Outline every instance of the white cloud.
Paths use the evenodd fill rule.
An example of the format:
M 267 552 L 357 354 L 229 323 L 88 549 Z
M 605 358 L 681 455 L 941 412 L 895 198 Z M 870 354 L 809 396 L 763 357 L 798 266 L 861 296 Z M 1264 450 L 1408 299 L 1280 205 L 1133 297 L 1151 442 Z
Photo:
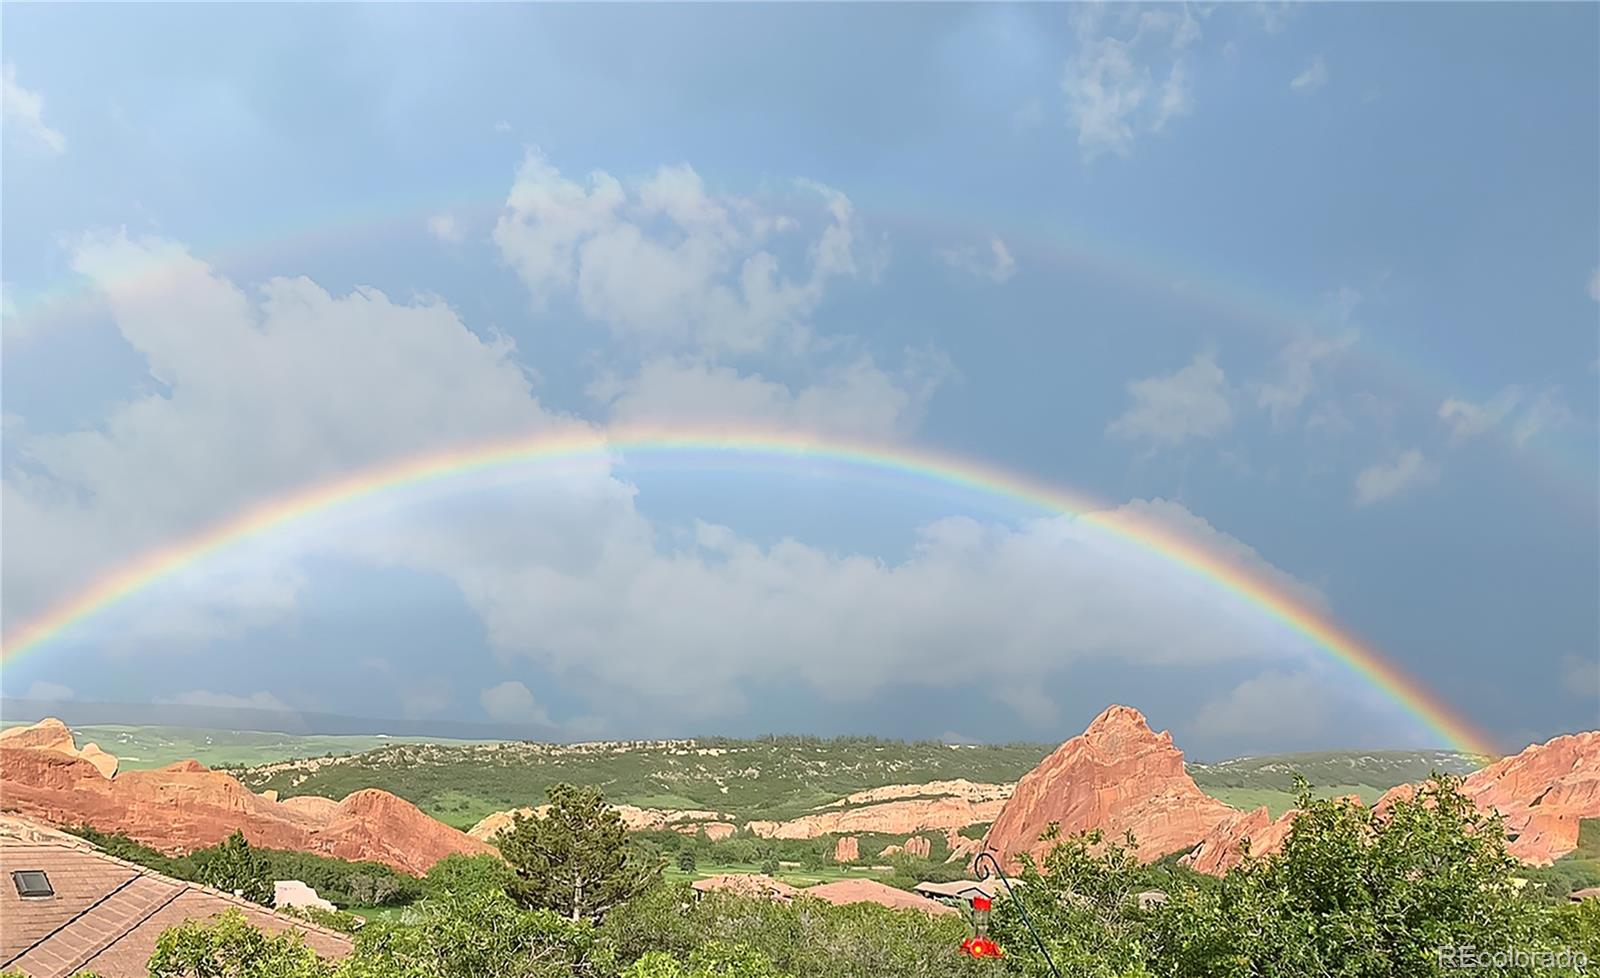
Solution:
M 1002 285 L 1016 274 L 1017 264 L 1003 240 L 998 236 L 991 236 L 987 246 L 981 249 L 970 245 L 945 250 L 940 253 L 943 260 L 950 266 L 971 275 Z
M 1074 18 L 1078 47 L 1065 66 L 1062 84 L 1070 124 L 1076 129 L 1083 157 L 1088 161 L 1106 152 L 1127 156 L 1138 133 L 1160 132 L 1169 121 L 1192 111 L 1193 97 L 1185 51 L 1200 37 L 1199 24 L 1187 7 L 1138 10 L 1118 7 L 1107 9 L 1096 6 L 1076 8 Z
M 1289 672 L 1274 669 L 1245 680 L 1224 694 L 1201 705 L 1191 726 L 1196 735 L 1214 739 L 1253 738 L 1265 743 L 1282 742 L 1284 731 L 1294 731 L 1297 738 L 1314 740 L 1332 728 L 1336 715 L 1330 695 L 1334 686 L 1327 679 L 1305 671 Z
M 347 563 L 413 568 L 451 581 L 480 620 L 495 655 L 532 660 L 588 702 L 577 704 L 595 723 L 638 716 L 713 718 L 742 710 L 746 688 L 782 682 L 837 700 L 858 699 L 913 677 L 952 687 L 966 681 L 974 649 L 1005 663 L 1018 686 L 1105 661 L 1187 670 L 1236 661 L 1278 663 L 1311 653 L 1308 645 L 1224 600 L 1205 582 L 1097 527 L 1096 522 L 1154 524 L 1311 600 L 1316 595 L 1245 546 L 1172 502 L 1135 503 L 1088 518 L 1061 517 L 1008 526 L 957 518 L 922 525 L 910 553 L 896 562 L 787 539 L 757 543 L 723 526 L 659 527 L 638 511 L 634 488 L 614 478 L 608 458 L 501 471 L 440 489 L 474 492 L 471 505 L 430 505 L 430 496 L 385 499 L 270 534 L 152 589 L 85 625 L 84 637 L 137 634 L 142 652 L 171 648 L 170 636 L 249 628 L 293 612 L 305 557 L 329 554 Z M 477 337 L 441 302 L 399 304 L 370 288 L 335 297 L 307 279 L 279 279 L 248 294 L 170 242 L 110 234 L 85 237 L 74 250 L 75 267 L 100 287 L 122 336 L 145 358 L 162 392 L 115 407 L 94 428 L 66 435 L 24 434 L 4 484 L 5 612 L 15 620 L 82 587 L 85 577 L 282 494 L 419 452 L 571 426 L 540 407 L 508 341 Z M 612 393 L 613 410 L 625 415 L 654 388 L 673 393 L 655 403 L 682 403 L 677 380 L 730 389 L 726 398 L 808 424 L 842 423 L 831 398 L 894 428 L 919 409 L 878 386 L 871 360 L 849 358 L 798 386 L 739 376 L 699 359 L 663 360 L 650 380 Z M 178 702 L 282 709 L 274 697 L 191 690 Z M 538 703 L 503 685 L 487 701 L 537 720 Z M 900 390 L 922 390 L 945 368 L 933 361 L 897 378 Z M 167 623 L 188 615 L 212 630 L 183 633 Z M 439 702 L 424 688 L 409 709 Z M 1013 703 L 1045 717 L 1049 703 Z
M 1543 430 L 1570 422 L 1572 414 L 1561 399 L 1557 390 L 1549 388 L 1533 393 L 1513 384 L 1504 388 L 1486 401 L 1477 403 L 1458 398 L 1445 399 L 1438 411 L 1438 418 L 1450 427 L 1451 442 L 1457 444 L 1503 427 L 1513 442 L 1519 446 L 1524 445 Z
M 1134 403 L 1126 412 L 1107 426 L 1107 433 L 1115 437 L 1146 441 L 1162 446 L 1176 445 L 1188 439 L 1215 437 L 1230 427 L 1233 420 L 1232 400 L 1233 392 L 1222 369 L 1208 356 L 1197 355 L 1191 364 L 1173 373 L 1130 382 L 1127 387 Z
M 250 709 L 292 712 L 292 708 L 275 695 L 265 691 L 258 691 L 246 696 L 203 690 L 190 690 L 156 702 L 198 707 L 235 709 Z
M 1369 505 L 1430 484 L 1438 480 L 1439 467 L 1417 450 L 1411 449 L 1401 453 L 1390 461 L 1376 463 L 1362 470 L 1355 479 L 1355 500 L 1358 505 Z
M 495 132 L 502 133 L 506 133 L 511 131 L 512 127 L 510 123 L 506 120 L 502 119 L 495 122 L 493 127 Z
M 53 702 L 63 702 L 72 700 L 75 694 L 73 689 L 62 684 L 45 681 L 34 681 L 29 687 L 25 695 L 26 699 L 38 701 Z
M 1223 661 L 1286 661 L 1310 652 L 1303 643 L 1218 599 L 1212 587 L 1149 553 L 1125 545 L 1084 519 L 1061 517 L 1008 528 L 956 517 L 924 526 L 911 555 L 897 563 L 816 548 L 791 539 L 761 546 L 724 527 L 699 523 L 689 540 L 662 535 L 626 507 L 580 528 L 588 547 L 560 560 L 520 538 L 504 513 L 491 522 L 496 534 L 426 533 L 407 525 L 381 541 L 397 560 L 448 574 L 483 621 L 498 654 L 531 658 L 557 677 L 580 678 L 596 708 L 616 717 L 647 708 L 655 715 L 711 717 L 742 712 L 746 684 L 789 683 L 836 700 L 858 700 L 914 674 L 920 682 L 953 686 L 965 681 L 974 648 L 1007 665 L 1008 688 L 1025 687 L 1082 663 L 1115 662 L 1199 669 Z M 1176 504 L 1158 500 L 1095 515 L 1102 522 L 1160 527 L 1316 603 L 1316 593 Z M 1049 715 L 1046 702 L 1008 702 L 1040 719 Z
M 274 279 L 249 296 L 173 242 L 103 233 L 85 236 L 73 249 L 73 268 L 99 286 L 121 335 L 146 361 L 158 391 L 123 402 L 93 427 L 62 434 L 9 433 L 21 462 L 8 468 L 3 481 L 4 611 L 9 620 L 21 619 L 137 553 L 184 536 L 260 502 L 387 459 L 568 425 L 541 409 L 507 339 L 480 339 L 436 299 L 400 305 L 372 288 L 334 297 L 307 279 Z M 191 617 L 151 624 L 195 641 L 261 623 L 263 609 L 291 610 L 300 580 L 270 551 L 280 538 L 192 574 L 181 574 L 161 586 Z M 216 614 L 199 615 L 211 603 Z
M 1281 429 L 1292 423 L 1307 399 L 1317 389 L 1317 373 L 1319 365 L 1338 357 L 1354 343 L 1354 332 L 1334 337 L 1325 337 L 1307 333 L 1293 340 L 1276 357 L 1277 377 L 1259 384 L 1257 390 L 1257 405 L 1268 412 L 1274 426 Z
M 947 356 L 933 351 L 907 351 L 903 368 L 894 374 L 881 369 L 868 354 L 816 370 L 809 383 L 793 386 L 695 358 L 652 358 L 634 375 L 625 379 L 605 376 L 590 385 L 589 394 L 607 407 L 612 421 L 621 424 L 691 423 L 698 429 L 776 427 L 810 431 L 881 435 L 907 434 L 917 426 L 933 393 L 954 373 Z
M 812 338 L 807 320 L 832 280 L 872 273 L 881 257 L 865 243 L 852 205 L 845 195 L 815 182 L 799 181 L 795 185 L 821 207 L 822 227 L 810 243 L 803 275 L 790 276 L 766 244 L 790 223 L 745 199 L 709 194 L 698 174 L 688 164 L 662 168 L 632 190 L 607 173 L 596 171 L 584 185 L 565 177 L 535 148 L 526 155 L 493 234 L 498 247 L 540 304 L 555 296 L 572 295 L 585 315 L 617 336 L 654 350 L 689 350 L 720 355 L 806 349 Z
M 546 710 L 538 704 L 530 690 L 521 681 L 506 681 L 480 692 L 480 700 L 486 712 L 495 720 L 510 723 L 548 725 L 550 721 Z
M 47 125 L 43 118 L 43 98 L 37 93 L 24 88 L 16 79 L 15 66 L 7 62 L 3 67 L 3 76 L 0 80 L 0 120 L 6 127 L 20 130 L 50 152 L 56 154 L 63 153 L 67 147 L 63 134 Z
M 430 217 L 427 222 L 427 229 L 436 239 L 449 244 L 457 244 L 463 241 L 465 237 L 465 230 L 452 214 L 445 213 Z
M 1289 86 L 1292 90 L 1303 93 L 1311 93 L 1324 87 L 1329 79 L 1329 73 L 1323 55 L 1316 55 L 1305 69 L 1291 80 Z

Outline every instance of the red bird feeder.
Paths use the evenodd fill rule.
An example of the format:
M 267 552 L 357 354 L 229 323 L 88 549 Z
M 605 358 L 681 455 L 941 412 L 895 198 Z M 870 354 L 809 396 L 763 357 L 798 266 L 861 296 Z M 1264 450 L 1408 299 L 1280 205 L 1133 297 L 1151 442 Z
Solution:
M 974 916 L 975 935 L 964 940 L 960 948 L 962 953 L 976 959 L 998 959 L 1004 956 L 1002 951 L 996 942 L 988 937 L 989 918 L 992 905 L 991 898 L 979 895 L 971 900 Z

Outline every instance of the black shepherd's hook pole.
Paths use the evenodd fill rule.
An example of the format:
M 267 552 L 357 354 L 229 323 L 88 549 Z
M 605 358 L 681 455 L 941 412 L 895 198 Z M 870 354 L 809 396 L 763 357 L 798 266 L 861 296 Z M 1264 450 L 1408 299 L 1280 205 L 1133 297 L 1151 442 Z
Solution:
M 1023 902 L 1017 896 L 1008 877 L 999 862 L 990 851 L 985 850 L 975 857 L 973 865 L 980 881 L 988 878 L 992 866 L 993 873 L 999 877 L 1017 908 L 1025 925 L 1055 978 L 1062 978 L 1061 973 L 1055 964 L 1046 946 L 1034 926 Z

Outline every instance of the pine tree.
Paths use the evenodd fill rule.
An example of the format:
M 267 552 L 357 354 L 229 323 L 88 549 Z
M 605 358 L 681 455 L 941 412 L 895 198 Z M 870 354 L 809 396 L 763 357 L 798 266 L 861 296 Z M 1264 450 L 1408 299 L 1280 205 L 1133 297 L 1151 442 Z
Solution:
M 550 807 L 544 816 L 519 816 L 499 838 L 500 852 L 515 871 L 506 891 L 526 908 L 552 910 L 571 920 L 599 920 L 609 909 L 650 887 L 661 875 L 661 864 L 647 859 L 631 842 L 621 818 L 596 789 L 562 784 L 549 788 Z

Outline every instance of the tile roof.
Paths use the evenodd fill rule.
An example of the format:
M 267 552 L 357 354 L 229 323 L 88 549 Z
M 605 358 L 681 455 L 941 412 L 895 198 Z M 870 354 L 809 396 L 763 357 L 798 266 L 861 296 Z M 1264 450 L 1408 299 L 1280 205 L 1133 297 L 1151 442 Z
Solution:
M 0 828 L 0 970 L 18 970 L 34 978 L 63 978 L 90 969 L 104 978 L 143 978 L 158 937 L 166 929 L 192 919 L 206 919 L 231 909 L 241 910 L 252 925 L 267 931 L 298 930 L 309 946 L 325 956 L 342 957 L 352 949 L 349 936 L 283 915 L 210 887 L 169 878 L 144 867 L 107 855 L 78 839 L 52 830 L 19 828 L 19 819 L 7 818 Z M 43 870 L 55 892 L 51 897 L 21 897 L 9 876 L 17 870 Z
M 816 897 L 837 905 L 868 902 L 895 909 L 914 909 L 933 915 L 956 913 L 956 908 L 873 880 L 861 879 L 845 879 L 808 888 L 803 891 L 805 895 Z
M 693 881 L 692 888 L 701 893 L 720 891 L 750 897 L 764 897 L 784 902 L 791 900 L 801 890 L 785 882 L 764 875 L 750 874 L 724 874 L 710 876 Z

